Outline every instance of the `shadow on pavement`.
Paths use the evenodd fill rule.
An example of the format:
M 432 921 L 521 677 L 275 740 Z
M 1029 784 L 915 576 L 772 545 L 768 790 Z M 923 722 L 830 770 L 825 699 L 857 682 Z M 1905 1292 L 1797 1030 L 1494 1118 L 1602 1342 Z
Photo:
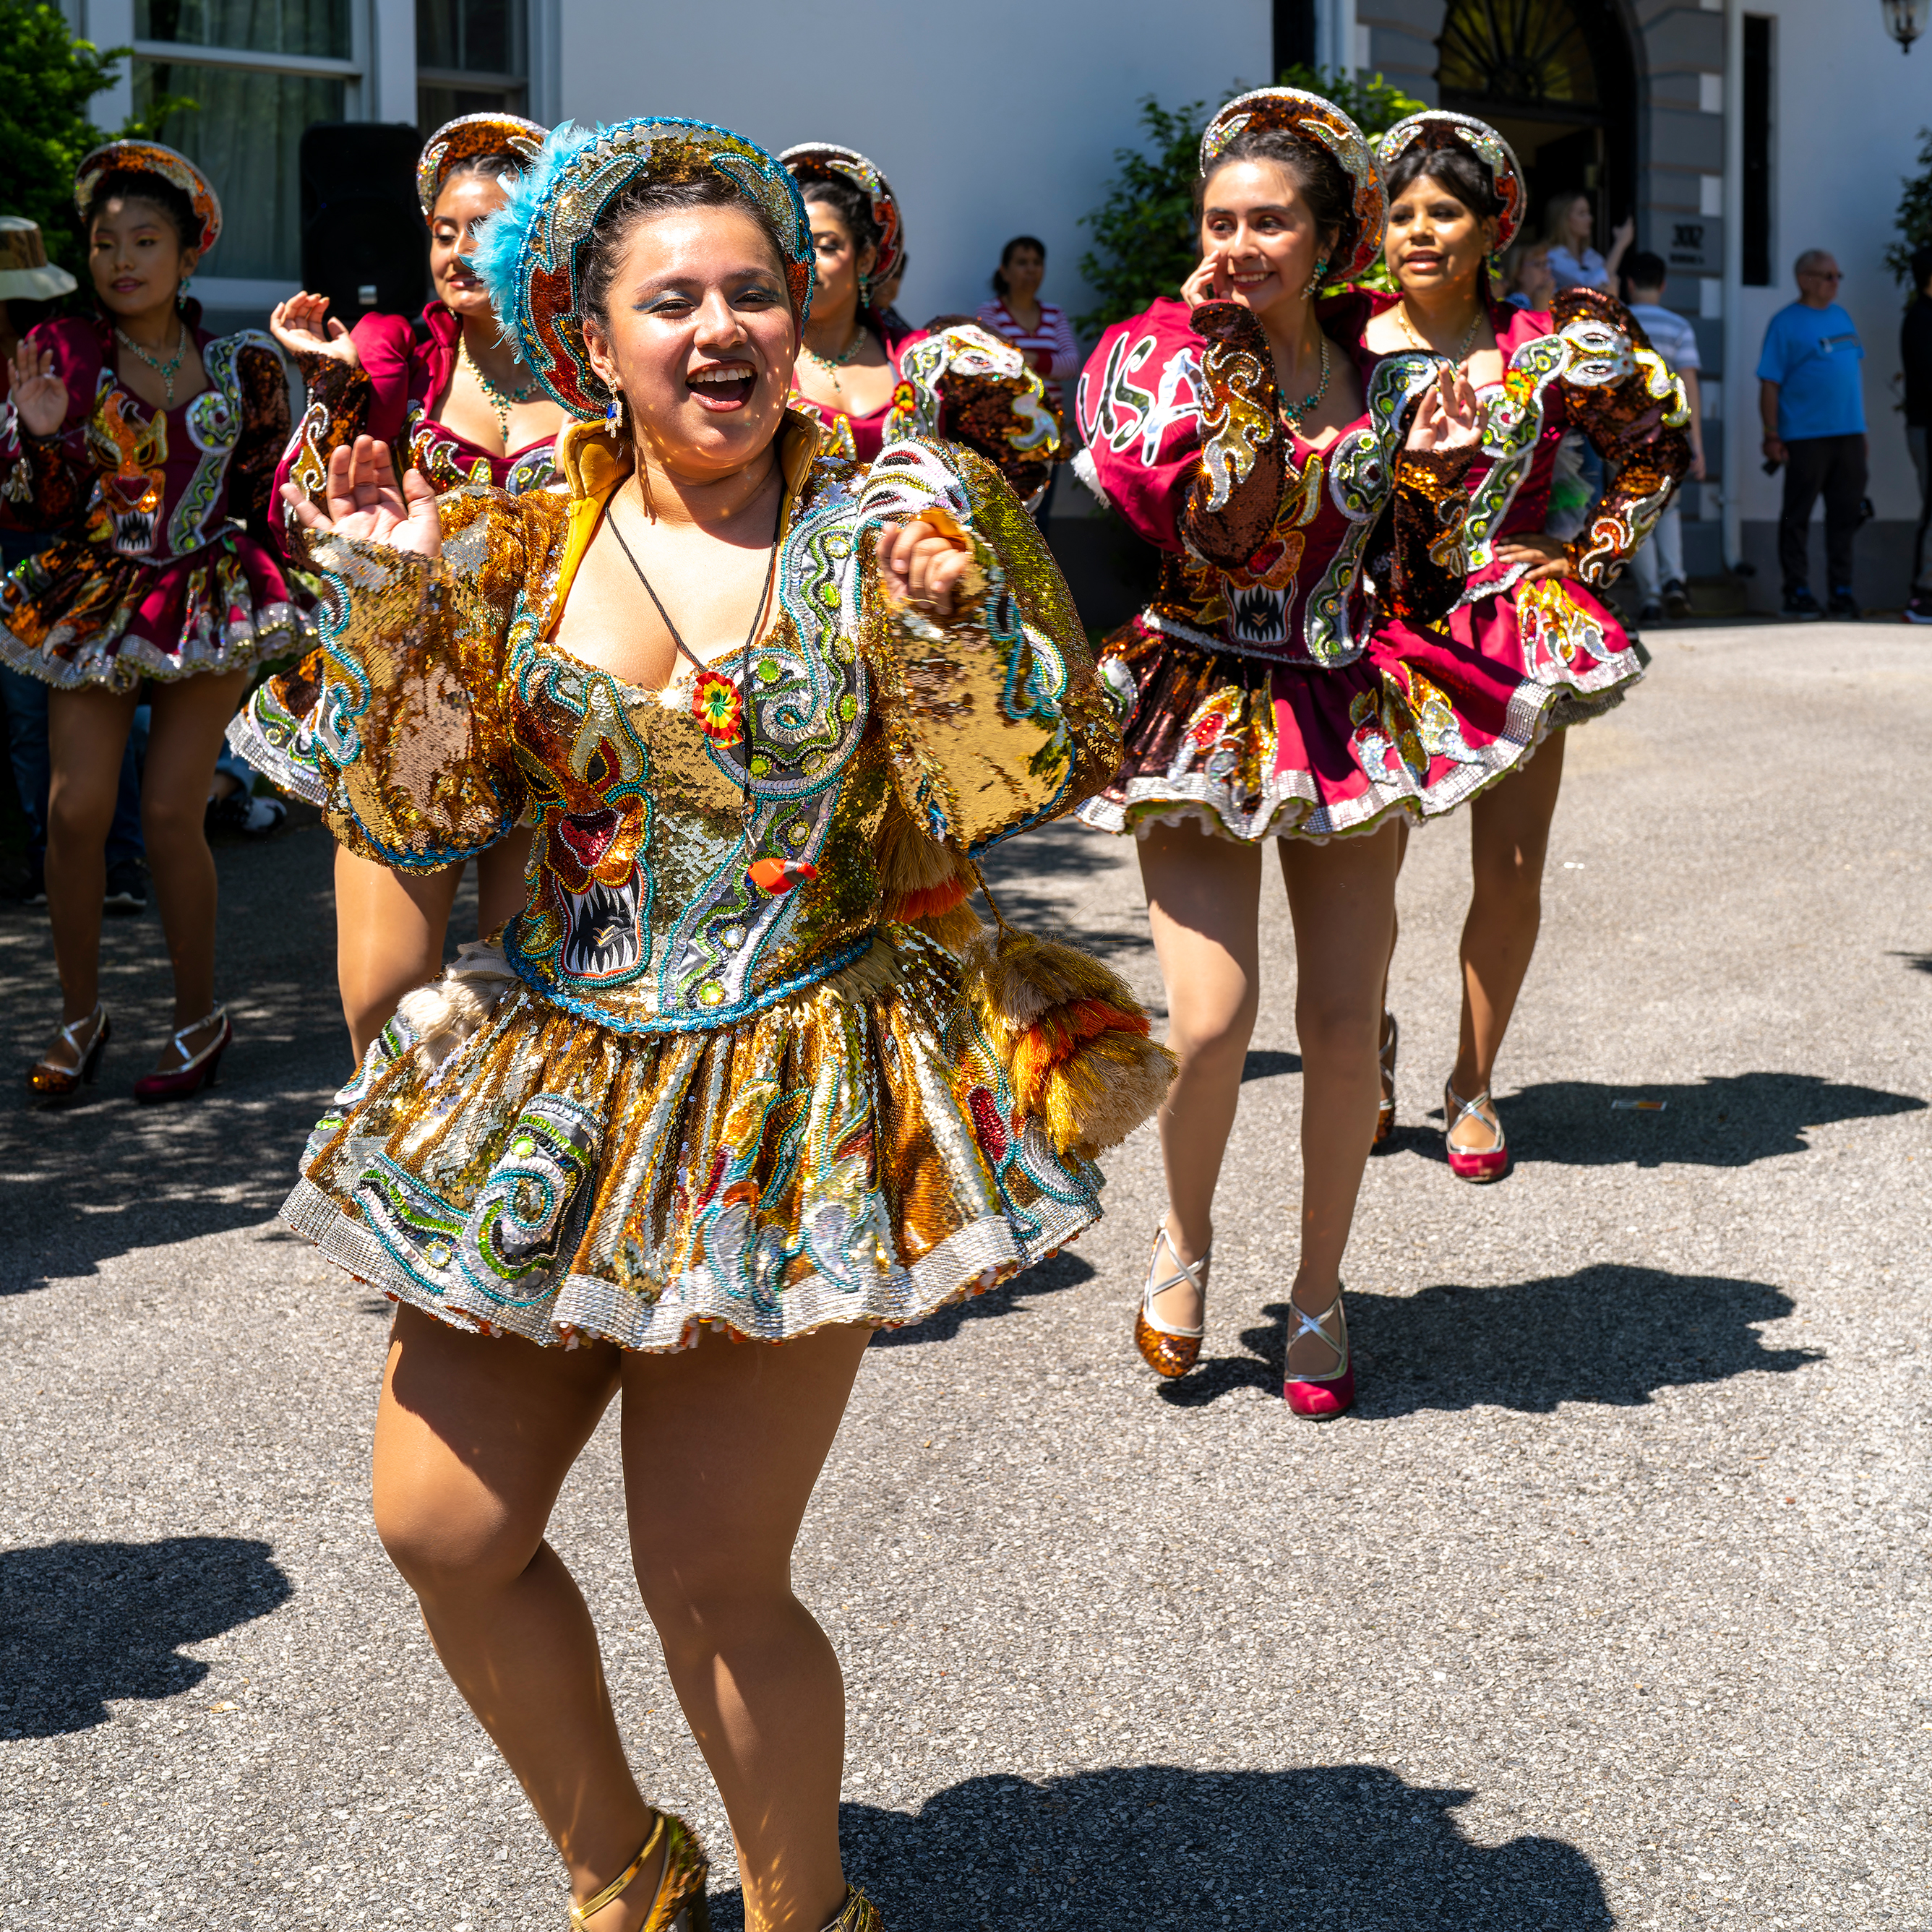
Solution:
M 1095 874 L 1110 872 L 1126 862 L 1126 842 L 1064 819 L 1019 836 L 996 848 L 982 861 L 982 871 L 998 898 L 1001 911 L 1009 921 L 1035 933 L 1105 955 L 1127 950 L 1150 951 L 1152 941 L 1144 910 L 1136 905 L 1126 924 L 1082 924 L 1076 902 L 1078 886 Z
M 1512 1152 L 1519 1162 L 1649 1167 L 1676 1163 L 1738 1168 L 1767 1158 L 1810 1150 L 1804 1132 L 1828 1123 L 1895 1115 L 1924 1109 L 1925 1099 L 1800 1073 L 1756 1072 L 1684 1083 L 1607 1084 L 1582 1082 L 1551 1082 L 1498 1096 Z M 1439 1105 L 1429 1112 L 1434 1125 L 1399 1124 L 1383 1152 L 1412 1151 L 1444 1165 Z M 1618 1108 L 1613 1102 L 1656 1100 L 1667 1103 L 1661 1112 Z
M 1040 1295 L 1055 1292 L 1091 1279 L 1096 1272 L 1090 1263 L 1065 1250 L 994 1288 L 964 1302 L 954 1304 L 907 1328 L 880 1330 L 869 1345 L 873 1348 L 920 1345 L 952 1339 L 967 1322 L 1028 1312 L 1026 1304 Z
M 164 1538 L 150 1543 L 68 1541 L 0 1552 L 0 1737 L 52 1736 L 84 1730 L 110 1720 L 106 1700 L 165 1698 L 191 1687 L 208 1675 L 208 1664 L 173 1654 L 181 1645 L 201 1641 L 271 1612 L 291 1594 L 291 1588 L 265 1542 L 205 1535 Z
M 1240 1082 L 1244 1084 L 1282 1076 L 1298 1074 L 1302 1070 L 1302 1060 L 1299 1054 L 1280 1050 L 1250 1048 L 1245 1057 Z
M 1820 1350 L 1767 1348 L 1754 1325 L 1787 1317 L 1796 1306 L 1790 1294 L 1768 1284 L 1728 1278 L 1689 1276 L 1628 1265 L 1601 1263 L 1566 1276 L 1488 1288 L 1441 1283 L 1406 1297 L 1350 1292 L 1346 1304 L 1360 1389 L 1356 1414 L 1372 1419 L 1487 1405 L 1543 1414 L 1568 1401 L 1642 1406 L 1661 1388 L 1718 1382 L 1749 1372 L 1790 1372 L 1823 1358 Z M 1282 1378 L 1287 1304 L 1266 1306 L 1274 1325 L 1243 1331 L 1246 1355 L 1208 1358 L 1188 1378 L 1160 1385 L 1159 1395 L 1176 1406 L 1197 1407 L 1238 1388 L 1262 1388 L 1277 1394 Z
M 1577 1848 L 1557 1839 L 1524 1836 L 1490 1848 L 1465 1838 L 1452 1814 L 1471 1792 L 1412 1786 L 1381 1766 L 1346 1764 L 1277 1772 L 1201 1772 L 1158 1766 L 1090 1772 L 1034 1784 L 1004 1777 L 975 1778 L 938 1792 L 914 1816 L 855 1804 L 842 1808 L 842 1835 L 848 1873 L 878 1904 L 885 1923 L 937 1932 L 1127 1932 L 1127 1928 L 1344 1925 L 1357 1932 L 1516 1932 L 1530 1927 L 1595 1932 L 1613 1924 L 1595 1868 Z M 718 1932 L 740 1932 L 742 1906 L 736 1893 L 713 1900 Z
M 1932 974 L 1932 952 L 1916 952 L 1894 950 L 1888 956 L 1904 961 L 1910 969 L 1924 974 Z

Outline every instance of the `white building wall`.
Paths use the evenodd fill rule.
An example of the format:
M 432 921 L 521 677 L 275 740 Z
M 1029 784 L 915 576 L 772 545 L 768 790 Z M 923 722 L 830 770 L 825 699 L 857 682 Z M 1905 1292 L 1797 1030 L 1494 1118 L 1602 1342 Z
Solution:
M 1878 0 L 1747 0 L 1741 12 L 1774 16 L 1772 256 L 1778 284 L 1767 288 L 1726 287 L 1726 296 L 1738 302 L 1738 365 L 1728 376 L 1724 406 L 1738 421 L 1740 504 L 1747 524 L 1776 520 L 1782 479 L 1762 474 L 1755 368 L 1768 318 L 1797 296 L 1790 266 L 1800 250 L 1814 245 L 1832 250 L 1846 277 L 1839 298 L 1856 323 L 1864 350 L 1864 400 L 1871 445 L 1871 495 L 1881 523 L 1907 522 L 1917 516 L 1918 496 L 1899 415 L 1898 332 L 1906 294 L 1883 264 L 1884 251 L 1898 239 L 1894 220 L 1903 176 L 1912 171 L 1922 129 L 1932 124 L 1932 40 L 1922 40 L 1909 56 L 1885 33 Z
M 1271 7 L 1259 0 L 986 0 L 970 10 L 908 8 L 882 0 L 826 0 L 818 7 L 759 6 L 735 11 L 656 0 L 560 0 L 556 16 L 556 112 L 582 120 L 660 112 L 716 122 L 776 150 L 806 140 L 831 140 L 862 151 L 884 170 L 902 204 L 910 267 L 898 306 L 913 320 L 980 306 L 1003 242 L 1016 232 L 1038 234 L 1049 250 L 1046 296 L 1076 314 L 1088 304 L 1076 264 L 1091 241 L 1078 220 L 1103 198 L 1117 147 L 1139 146 L 1136 106 L 1148 93 L 1168 106 L 1270 80 Z

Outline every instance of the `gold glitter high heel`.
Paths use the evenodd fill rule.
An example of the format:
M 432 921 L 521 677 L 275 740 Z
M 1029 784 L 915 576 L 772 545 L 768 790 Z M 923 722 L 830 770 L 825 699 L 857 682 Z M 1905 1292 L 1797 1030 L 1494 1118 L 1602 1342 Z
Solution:
M 1204 1335 L 1208 1271 L 1211 1255 L 1211 1244 L 1193 1264 L 1181 1264 L 1163 1219 L 1156 1232 L 1150 1268 L 1135 1324 L 1135 1342 L 1147 1364 L 1163 1378 L 1173 1378 L 1186 1375 L 1197 1363 Z M 1161 1320 L 1154 1312 L 1154 1298 L 1168 1288 L 1184 1283 L 1192 1285 L 1202 1298 L 1202 1324 L 1190 1329 L 1178 1328 Z M 1157 1279 L 1156 1271 L 1163 1244 L 1176 1271 Z
M 588 1932 L 590 1920 L 627 1890 L 662 1840 L 664 1848 L 663 1863 L 656 1892 L 640 1932 L 711 1932 L 706 1894 L 709 1865 L 696 1839 L 681 1820 L 660 1811 L 651 1833 L 625 1870 L 592 1898 L 570 1907 L 569 1920 L 572 1932 Z
M 847 1899 L 839 1913 L 824 1929 L 824 1932 L 884 1932 L 883 1921 L 876 1907 L 856 1888 L 848 1888 Z

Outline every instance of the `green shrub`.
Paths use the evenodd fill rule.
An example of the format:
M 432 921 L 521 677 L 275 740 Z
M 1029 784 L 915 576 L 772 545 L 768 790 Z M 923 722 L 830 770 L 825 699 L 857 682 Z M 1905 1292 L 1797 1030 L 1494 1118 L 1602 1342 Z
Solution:
M 1895 219 L 1900 240 L 1887 250 L 1885 260 L 1897 280 L 1903 283 L 1910 280 L 1911 255 L 1918 248 L 1932 243 L 1932 127 L 1922 130 L 1918 160 L 1920 172 L 1916 176 L 1901 178 L 1902 193 Z

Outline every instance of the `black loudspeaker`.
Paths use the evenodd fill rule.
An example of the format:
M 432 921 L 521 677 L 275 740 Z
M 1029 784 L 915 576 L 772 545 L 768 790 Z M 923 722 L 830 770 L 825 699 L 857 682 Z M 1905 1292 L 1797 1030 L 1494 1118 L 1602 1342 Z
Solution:
M 349 327 L 371 310 L 414 316 L 428 298 L 428 232 L 416 197 L 415 172 L 422 140 L 416 128 L 409 124 L 347 122 L 311 123 L 303 132 L 299 152 L 302 280 L 305 290 L 329 297 L 331 315 Z

